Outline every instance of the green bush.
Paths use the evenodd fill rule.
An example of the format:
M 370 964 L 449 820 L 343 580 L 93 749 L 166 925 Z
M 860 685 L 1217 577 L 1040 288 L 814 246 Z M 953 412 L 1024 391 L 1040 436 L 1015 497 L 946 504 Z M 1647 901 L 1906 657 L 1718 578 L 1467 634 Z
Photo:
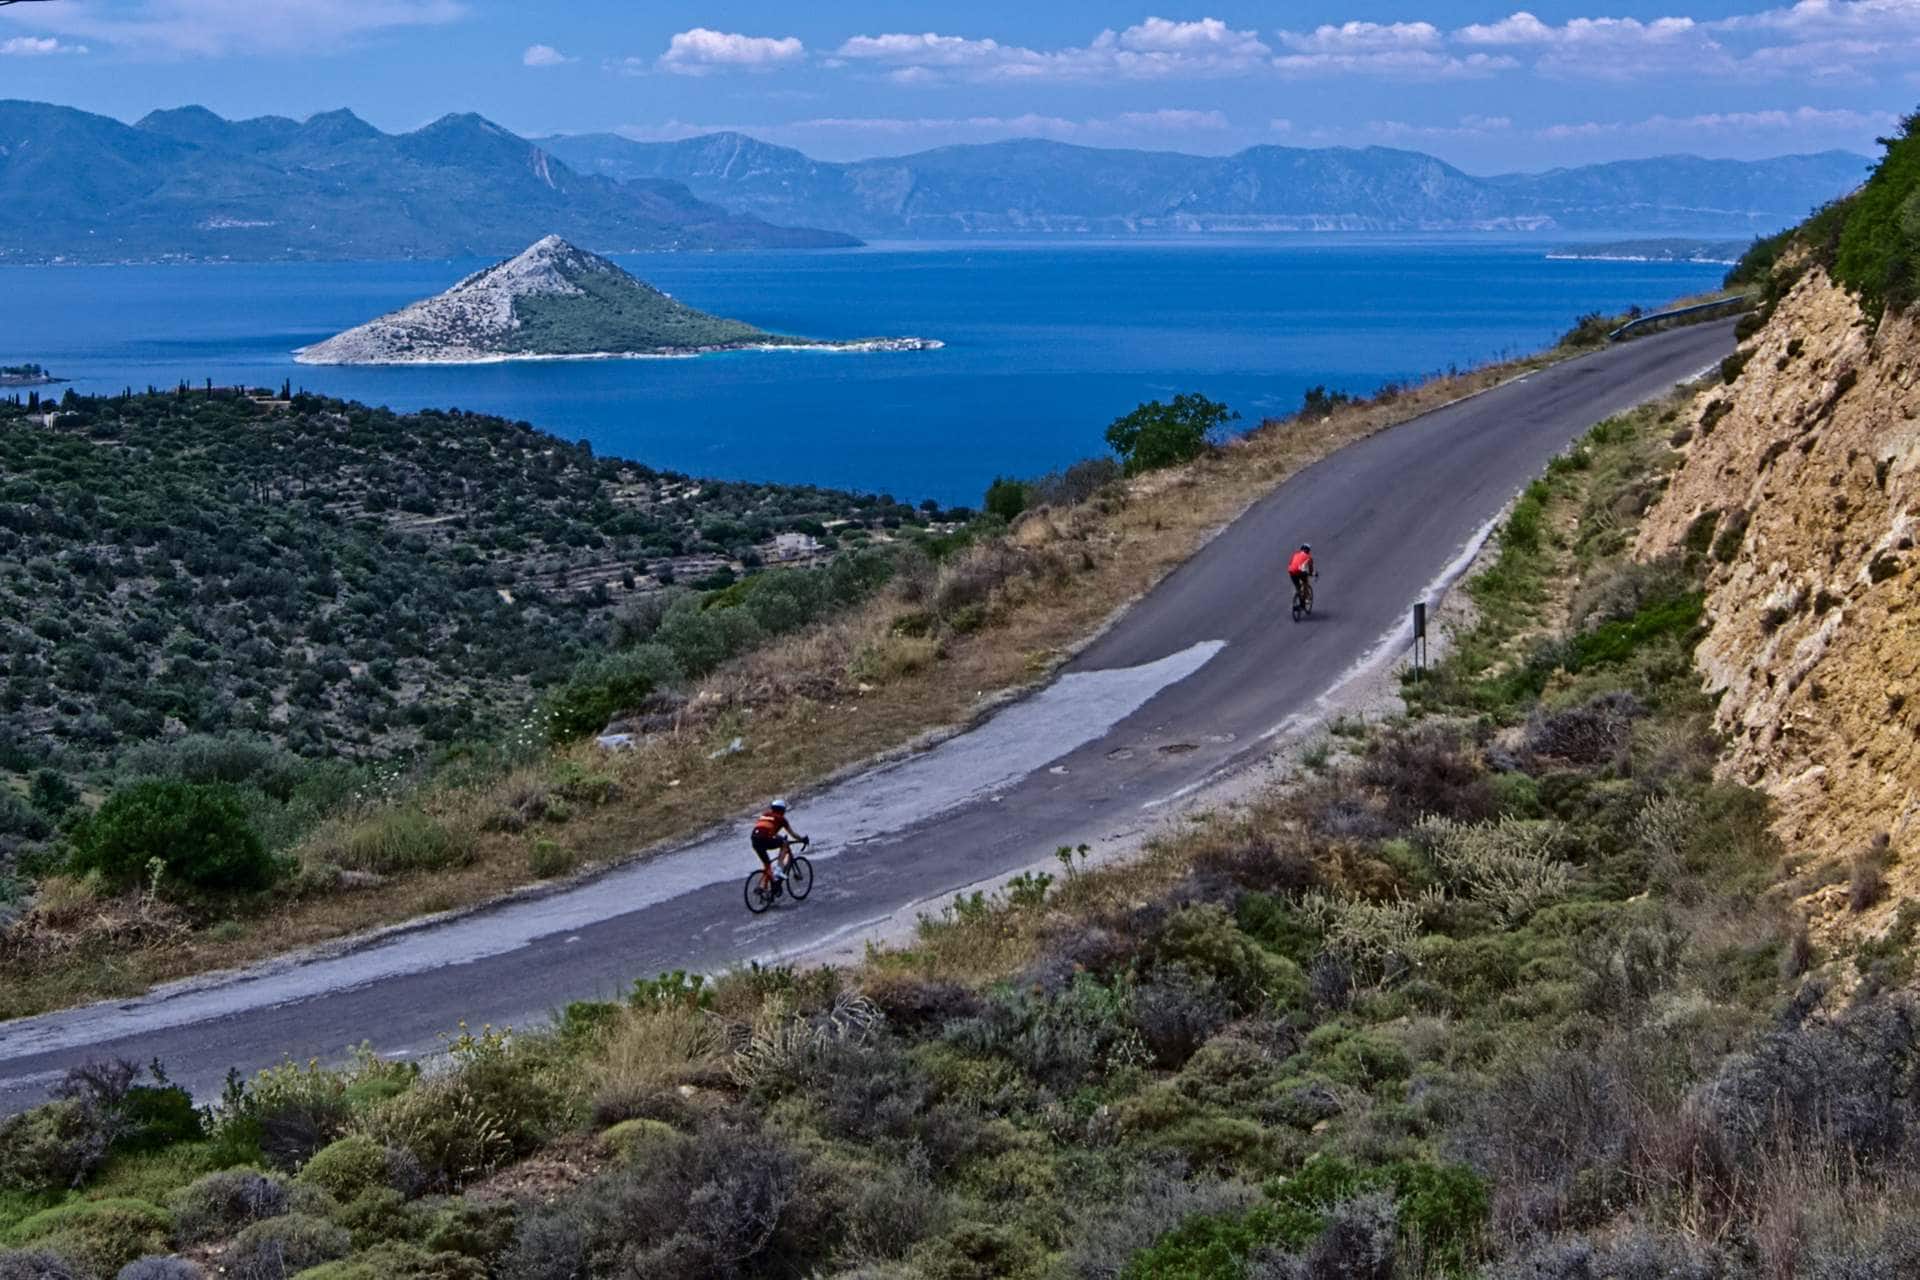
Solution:
M 168 780 L 152 780 L 120 788 L 82 825 L 75 838 L 70 862 L 78 873 L 98 872 L 114 884 L 133 884 L 149 874 L 149 863 L 163 863 L 162 888 L 183 885 L 200 892 L 249 891 L 271 885 L 279 869 L 248 820 L 239 796 L 225 784 L 197 784 Z
M 1700 592 L 1688 592 L 1650 603 L 1630 618 L 1605 624 L 1575 637 L 1568 648 L 1565 665 L 1571 671 L 1581 671 L 1599 665 L 1624 661 L 1645 646 L 1666 637 L 1685 637 L 1699 624 L 1705 599 Z
M 1153 965 L 1177 964 L 1210 977 L 1245 1012 L 1268 1000 L 1282 1008 L 1302 1006 L 1306 993 L 1304 976 L 1295 962 L 1269 952 L 1240 930 L 1233 917 L 1220 907 L 1207 904 L 1182 907 L 1173 913 L 1146 949 Z
M 110 1134 L 99 1113 L 79 1100 L 58 1100 L 33 1109 L 0 1119 L 0 1189 L 33 1193 L 59 1191 L 80 1186 L 107 1156 Z
M 996 476 L 986 491 L 982 508 L 989 514 L 1009 522 L 1018 516 L 1026 509 L 1029 498 L 1029 487 L 1018 479 Z
M 183 1244 L 194 1244 L 229 1236 L 254 1222 L 281 1215 L 289 1210 L 286 1182 L 277 1176 L 245 1168 L 209 1173 L 173 1194 L 169 1201 L 177 1240 Z
M 459 862 L 464 851 L 451 832 L 431 816 L 412 807 L 399 806 L 381 810 L 349 826 L 323 851 L 326 859 L 346 868 L 388 875 L 430 870 Z
M 656 689 L 675 684 L 684 677 L 673 651 L 661 643 L 646 643 L 583 661 L 549 700 L 550 734 L 557 742 L 600 732 L 612 717 L 637 706 Z
M 1117 419 L 1107 428 L 1105 439 L 1129 474 L 1170 466 L 1198 457 L 1225 423 L 1239 419 L 1239 414 L 1198 394 L 1177 394 L 1170 405 L 1154 400 Z
M 456 1253 L 431 1251 L 406 1242 L 386 1242 L 344 1260 L 329 1262 L 302 1272 L 297 1280 L 487 1280 L 489 1272 L 483 1261 Z
M 374 1187 L 395 1185 L 391 1172 L 396 1154 L 365 1134 L 353 1134 L 337 1140 L 316 1152 L 301 1169 L 297 1176 L 299 1183 L 317 1187 L 343 1203 Z
M 1903 118 L 1898 135 L 1882 140 L 1886 149 L 1869 180 L 1844 206 L 1844 222 L 1834 254 L 1833 269 L 1836 279 L 1859 295 L 1869 314 L 1877 319 L 1883 309 L 1903 310 L 1920 295 L 1920 112 Z
M 351 1250 L 351 1234 L 344 1228 L 316 1217 L 296 1213 L 257 1222 L 241 1232 L 224 1255 L 225 1274 L 233 1280 L 285 1280 L 297 1273 L 346 1256 Z
M 46 1248 L 67 1258 L 94 1274 L 109 1274 L 145 1255 L 166 1252 L 173 1225 L 168 1215 L 155 1205 L 131 1198 L 88 1201 L 74 1201 L 42 1211 L 15 1226 L 8 1234 L 8 1243 Z

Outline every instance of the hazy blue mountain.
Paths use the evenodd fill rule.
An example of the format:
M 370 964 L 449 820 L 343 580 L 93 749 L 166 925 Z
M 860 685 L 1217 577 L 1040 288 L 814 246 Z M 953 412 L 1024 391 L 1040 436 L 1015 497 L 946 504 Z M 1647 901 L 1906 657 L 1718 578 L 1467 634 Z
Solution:
M 199 106 L 154 112 L 133 126 L 68 107 L 0 100 L 0 261 L 107 261 L 176 258 L 292 259 L 499 256 L 552 232 L 602 251 L 844 246 L 858 242 L 846 234 L 779 226 L 705 202 L 672 178 L 629 182 L 578 172 L 545 150 L 476 115 L 450 115 L 410 134 L 386 135 L 344 109 L 299 122 L 275 116 L 229 122 Z
M 1841 151 L 1746 162 L 1672 156 L 1527 174 L 1475 177 L 1424 153 L 1383 147 L 1307 149 L 1261 145 L 1224 157 L 1092 148 L 1032 139 L 934 150 L 900 157 L 833 164 L 736 133 L 717 133 L 675 142 L 643 143 L 608 134 L 550 137 L 540 144 L 585 172 L 620 180 L 682 181 L 698 196 L 772 220 L 826 226 L 862 236 L 948 236 L 975 233 L 1063 232 L 1104 233 L 1204 231 L 1541 229 L 1751 235 L 1788 225 L 1862 180 L 1866 158 Z

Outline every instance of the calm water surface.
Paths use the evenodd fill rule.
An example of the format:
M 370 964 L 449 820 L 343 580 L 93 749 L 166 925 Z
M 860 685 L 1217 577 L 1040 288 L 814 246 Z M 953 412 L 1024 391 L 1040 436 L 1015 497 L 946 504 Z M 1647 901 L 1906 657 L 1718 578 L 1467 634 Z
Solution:
M 1542 244 L 1339 238 L 1247 242 L 881 246 L 847 252 L 621 256 L 622 266 L 695 306 L 774 330 L 830 338 L 912 334 L 944 340 L 939 352 L 860 354 L 746 351 L 691 359 L 527 363 L 435 368 L 330 368 L 295 365 L 291 351 L 450 285 L 482 261 L 0 269 L 0 363 L 39 361 L 87 392 L 204 381 L 298 387 L 405 409 L 454 406 L 504 415 L 656 466 L 723 478 L 811 482 L 972 504 L 995 473 L 1033 474 L 1100 451 L 1104 424 L 1144 400 L 1194 390 L 1231 404 L 1249 421 L 1292 410 L 1313 383 L 1354 391 L 1544 346 L 1582 312 L 1654 304 L 1715 285 L 1724 267 L 1697 264 L 1547 261 Z

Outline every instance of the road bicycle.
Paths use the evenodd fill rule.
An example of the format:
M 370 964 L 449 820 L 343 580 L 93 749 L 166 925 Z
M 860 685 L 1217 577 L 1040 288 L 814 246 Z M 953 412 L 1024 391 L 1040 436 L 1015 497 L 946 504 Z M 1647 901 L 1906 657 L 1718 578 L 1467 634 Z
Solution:
M 795 842 L 803 849 L 810 847 L 810 840 L 801 839 L 784 846 L 777 861 L 786 874 L 783 879 L 771 879 L 766 870 L 750 872 L 745 883 L 744 894 L 747 908 L 753 914 L 763 914 L 785 894 L 797 901 L 806 899 L 814 885 L 812 863 L 805 857 L 794 853 L 791 848 Z
M 1292 603 L 1291 616 L 1293 621 L 1297 623 L 1312 615 L 1313 595 L 1312 578 L 1318 574 L 1303 578 L 1296 583 Z

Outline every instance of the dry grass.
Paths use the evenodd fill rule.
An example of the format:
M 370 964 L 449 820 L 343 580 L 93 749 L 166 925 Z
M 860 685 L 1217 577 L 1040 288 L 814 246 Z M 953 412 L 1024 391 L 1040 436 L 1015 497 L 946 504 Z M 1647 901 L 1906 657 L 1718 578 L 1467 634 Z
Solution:
M 721 1069 L 729 1049 L 723 1025 L 714 1015 L 684 1004 L 646 1008 L 624 1008 L 610 1030 L 593 1065 L 595 1094 L 638 1096 L 679 1085 L 689 1077 Z
M 1117 604 L 1138 598 L 1247 507 L 1302 468 L 1361 438 L 1555 360 L 1566 353 L 1551 353 L 1428 381 L 1378 401 L 1350 405 L 1314 422 L 1273 420 L 1194 463 L 1130 480 L 1123 500 L 1101 500 L 1024 517 L 1008 540 L 1026 567 L 994 575 L 976 629 L 942 634 L 937 645 L 903 645 L 893 626 L 909 608 L 898 588 L 819 627 L 789 636 L 729 664 L 700 683 L 671 728 L 612 755 L 586 742 L 557 749 L 551 758 L 479 785 L 436 788 L 412 801 L 461 844 L 443 864 L 394 877 L 374 892 L 330 892 L 279 901 L 260 925 L 242 935 L 168 937 L 106 963 L 69 957 L 19 975 L 28 983 L 0 1015 L 16 1016 L 85 999 L 134 994 L 158 982 L 259 961 L 274 954 L 432 913 L 488 901 L 537 879 L 528 858 L 535 835 L 557 841 L 591 863 L 632 858 L 743 811 L 769 794 L 801 792 L 866 760 L 903 749 L 932 730 L 964 725 L 996 704 L 1000 695 L 1040 681 L 1106 622 Z M 303 862 L 366 863 L 392 848 L 390 831 L 355 831 L 346 823 L 299 852 Z M 612 784 L 608 795 L 551 805 L 534 826 L 502 819 L 531 793 L 545 794 L 557 773 L 600 775 Z M 932 593 L 978 591 L 966 582 L 995 551 L 982 550 L 944 568 Z M 744 749 L 724 753 L 736 736 Z

